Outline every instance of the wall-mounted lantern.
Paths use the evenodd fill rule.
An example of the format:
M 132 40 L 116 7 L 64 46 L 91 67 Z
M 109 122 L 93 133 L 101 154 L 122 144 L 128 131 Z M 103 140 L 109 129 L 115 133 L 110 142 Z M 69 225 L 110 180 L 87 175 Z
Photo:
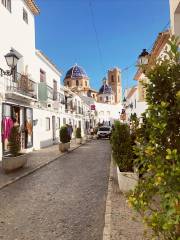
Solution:
M 149 54 L 146 49 L 143 49 L 141 53 L 138 58 L 137 64 L 138 66 L 147 65 L 149 61 Z
M 13 74 L 13 71 L 16 66 L 19 59 L 19 58 L 16 53 L 12 50 L 9 50 L 11 51 L 4 56 L 6 60 L 7 65 L 10 67 L 10 70 L 6 70 L 6 71 L 1 68 L 0 69 L 0 76 L 5 76 L 3 75 L 9 76 Z

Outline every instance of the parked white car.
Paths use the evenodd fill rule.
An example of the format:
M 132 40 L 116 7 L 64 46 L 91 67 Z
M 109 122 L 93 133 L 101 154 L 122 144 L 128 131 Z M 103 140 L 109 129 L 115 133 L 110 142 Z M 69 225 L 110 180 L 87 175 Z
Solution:
M 97 134 L 97 137 L 98 139 L 103 138 L 110 138 L 111 134 L 111 127 L 109 126 L 103 126 L 99 127 Z

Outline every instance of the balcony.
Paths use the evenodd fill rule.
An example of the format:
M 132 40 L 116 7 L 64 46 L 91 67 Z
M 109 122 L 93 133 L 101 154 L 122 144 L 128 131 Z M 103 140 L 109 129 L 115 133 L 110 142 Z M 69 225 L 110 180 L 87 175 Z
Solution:
M 53 100 L 60 102 L 59 103 L 64 105 L 65 103 L 65 98 L 63 94 L 58 92 L 54 92 Z
M 65 107 L 65 111 L 66 113 L 70 113 L 73 114 L 71 113 L 76 112 L 76 107 L 73 103 L 72 101 L 68 102 L 69 103 L 66 102 Z
M 53 100 L 53 88 L 52 88 L 49 86 L 44 82 L 40 82 L 39 84 L 38 82 L 38 97 L 39 101 L 43 101 L 42 102 L 49 100 L 47 99 Z
M 30 98 L 37 99 L 37 83 L 33 81 L 26 75 L 20 74 L 21 73 L 16 73 L 12 76 L 4 79 L 5 83 L 5 85 L 6 95 L 10 93 L 11 94 L 15 94 L 20 96 L 22 95 Z

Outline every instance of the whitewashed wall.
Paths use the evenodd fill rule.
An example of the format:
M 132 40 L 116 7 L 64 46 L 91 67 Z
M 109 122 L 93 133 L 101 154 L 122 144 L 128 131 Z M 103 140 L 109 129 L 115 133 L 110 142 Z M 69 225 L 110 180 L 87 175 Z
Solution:
M 33 135 L 34 149 L 37 149 L 35 150 L 54 144 L 52 143 L 57 143 L 59 140 L 59 134 L 58 117 L 60 117 L 60 123 L 62 127 L 63 123 L 63 120 L 61 115 L 52 111 L 50 111 L 43 109 L 38 109 L 34 108 L 33 111 L 33 119 L 36 120 L 37 118 L 37 126 L 36 124 L 33 128 Z M 56 138 L 54 142 L 53 140 L 52 119 L 52 118 L 52 116 L 55 116 L 56 126 Z M 46 130 L 46 118 L 50 118 L 50 130 Z
M 34 16 L 27 6 L 23 0 L 12 0 L 11 13 L 6 9 L 0 1 L 0 27 L 1 31 L 0 42 L 0 63 L 2 68 L 6 69 L 8 68 L 5 61 L 4 56 L 6 54 L 10 51 L 11 47 L 12 48 L 19 52 L 22 56 L 18 64 L 18 72 L 25 72 L 25 66 L 28 65 L 28 72 L 33 75 L 35 63 L 34 59 L 35 57 L 35 37 Z M 28 25 L 23 19 L 23 7 L 27 11 L 28 15 Z
M 96 111 L 98 112 L 97 121 L 102 123 L 104 120 L 104 122 L 108 122 L 110 121 L 111 123 L 115 120 L 119 119 L 121 110 L 122 110 L 122 105 L 120 104 L 113 105 L 109 104 L 97 103 L 95 103 L 96 107 Z
M 169 0 L 170 6 L 170 13 L 171 27 L 172 33 L 180 36 L 180 0 Z
M 34 75 L 38 82 L 40 82 L 40 69 L 42 69 L 46 74 L 46 81 L 47 85 L 53 88 L 53 80 L 56 80 L 58 85 L 58 90 L 60 90 L 60 79 L 61 73 L 55 68 L 53 66 L 49 61 L 47 61 L 45 57 L 37 50 L 36 51 L 36 56 L 35 60 L 36 64 L 36 68 L 34 70 Z

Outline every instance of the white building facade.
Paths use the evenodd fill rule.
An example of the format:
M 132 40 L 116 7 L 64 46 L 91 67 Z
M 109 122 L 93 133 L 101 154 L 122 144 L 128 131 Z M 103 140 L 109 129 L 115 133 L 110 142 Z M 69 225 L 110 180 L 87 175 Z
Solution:
M 33 114 L 32 105 L 36 102 L 38 97 L 37 86 L 37 80 L 34 74 L 34 70 L 36 66 L 35 59 L 35 29 L 34 16 L 38 15 L 39 11 L 35 4 L 30 5 L 27 1 L 23 1 L 0 1 L 0 26 L 3 33 L 1 36 L 0 53 L 0 67 L 5 70 L 8 69 L 4 56 L 6 54 L 11 50 L 15 52 L 19 59 L 18 63 L 13 75 L 7 76 L 1 73 L 0 82 L 0 90 L 1 100 L 0 104 L 1 108 L 1 112 L 0 116 L 1 126 L 0 159 L 2 158 L 3 153 L 7 151 L 8 147 L 8 139 L 11 125 L 13 124 L 13 120 L 16 119 L 22 130 L 21 139 L 21 146 L 22 150 L 33 148 Z M 25 131 L 25 126 L 28 126 L 27 131 Z
M 170 4 L 170 14 L 171 30 L 172 34 L 174 34 L 178 36 L 180 36 L 180 0 L 169 0 Z
M 8 138 L 14 121 L 19 125 L 21 132 L 21 152 L 27 152 L 54 144 L 59 141 L 59 131 L 61 126 L 65 124 L 72 124 L 73 128 L 81 127 L 83 136 L 87 131 L 87 129 L 90 124 L 90 117 L 88 113 L 90 108 L 80 97 L 64 87 L 60 83 L 61 73 L 55 65 L 40 51 L 35 49 L 35 16 L 39 14 L 39 10 L 32 0 L 27 0 L 10 1 L 4 0 L 0 2 L 0 26 L 2 31 L 0 49 L 0 68 L 4 71 L 8 69 L 4 55 L 12 50 L 19 59 L 16 67 L 11 76 L 6 76 L 1 70 L 0 75 L 0 120 L 1 124 L 0 133 L 1 137 L 0 146 L 0 160 L 8 151 Z

